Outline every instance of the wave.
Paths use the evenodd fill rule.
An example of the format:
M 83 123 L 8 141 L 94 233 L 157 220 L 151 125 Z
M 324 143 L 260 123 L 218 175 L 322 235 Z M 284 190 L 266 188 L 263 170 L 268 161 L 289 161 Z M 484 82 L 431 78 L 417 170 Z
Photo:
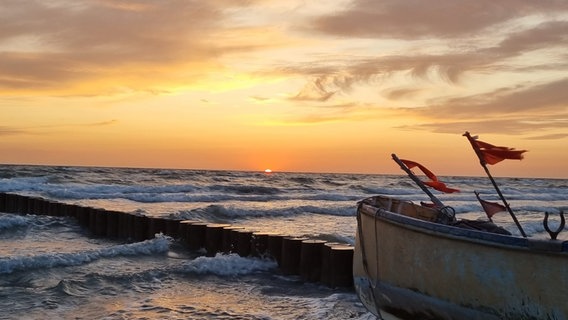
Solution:
M 267 271 L 277 268 L 277 264 L 275 261 L 271 260 L 247 257 L 242 257 L 236 254 L 229 254 L 227 255 L 218 253 L 215 257 L 205 257 L 203 256 L 187 262 L 181 267 L 181 271 L 184 272 L 196 274 L 211 274 L 221 276 L 236 276 L 250 274 Z
M 292 177 L 288 180 L 301 184 L 308 185 L 314 184 L 315 180 L 314 179 L 310 177 L 305 177 L 306 176 L 302 177 Z
M 212 187 L 213 191 L 197 187 L 193 185 L 140 186 L 101 185 L 91 186 L 78 185 L 76 186 L 68 186 L 64 188 L 56 188 L 50 187 L 45 190 L 36 190 L 41 191 L 50 198 L 58 199 L 77 200 L 87 199 L 94 200 L 117 199 L 124 199 L 142 203 L 181 202 L 207 202 L 236 200 L 247 201 L 259 201 L 282 200 L 290 199 L 287 197 L 281 197 L 277 194 L 283 193 L 276 188 L 253 186 L 234 186 Z
M 300 237 L 307 237 L 311 239 L 323 240 L 330 243 L 339 243 L 347 245 L 352 245 L 352 247 L 355 243 L 355 241 L 354 236 L 341 236 L 343 235 L 332 233 L 334 234 L 315 234 L 312 233 L 308 234 L 300 235 Z
M 0 179 L 0 192 L 40 192 L 45 190 L 47 184 L 50 178 L 46 176 L 42 177 L 37 177 L 33 176 L 30 177 L 4 178 Z
M 130 209 L 145 212 L 160 210 L 190 219 L 224 219 L 254 217 L 286 216 L 310 213 L 343 216 L 352 216 L 356 202 L 368 196 L 382 194 L 416 202 L 429 200 L 427 196 L 405 176 L 383 175 L 317 174 L 283 173 L 268 175 L 257 172 L 208 171 L 190 170 L 57 167 L 16 167 L 0 166 L 0 191 L 41 196 L 56 200 L 78 200 L 85 203 L 94 202 L 97 207 L 113 206 L 117 203 Z M 496 178 L 507 199 L 513 207 L 520 209 L 557 212 L 568 205 L 567 179 L 526 179 Z M 483 199 L 489 201 L 499 201 L 489 181 L 483 177 L 441 177 L 449 186 L 461 189 L 462 193 L 447 195 L 432 191 L 443 202 L 453 206 L 458 213 L 470 210 L 481 210 L 473 191 L 480 191 Z M 205 204 L 212 206 L 199 209 L 188 210 Z M 162 206 L 152 204 L 168 204 Z
M 29 225 L 30 223 L 30 219 L 22 216 L 6 215 L 0 215 L 0 231 Z
M 279 188 L 275 187 L 271 187 L 255 185 L 213 185 L 209 187 L 209 189 L 217 191 L 219 190 L 225 192 L 249 195 L 247 194 L 262 195 L 271 195 L 278 194 L 282 192 Z
M 219 191 L 215 192 L 205 192 L 201 191 L 193 192 L 183 192 L 172 188 L 169 190 L 150 189 L 146 190 L 141 189 L 137 191 L 118 190 L 115 186 L 106 188 L 101 188 L 104 192 L 92 189 L 53 189 L 44 192 L 48 197 L 60 200 L 100 200 L 123 199 L 141 203 L 161 203 L 172 202 L 183 203 L 206 202 L 235 201 L 258 202 L 300 200 L 347 201 L 355 201 L 363 198 L 366 194 L 354 194 L 331 192 L 324 190 L 310 191 L 312 192 L 302 191 L 296 193 L 286 192 L 242 193 L 232 193 Z M 396 194 L 402 194 L 403 190 L 393 193 Z M 385 190 L 384 194 L 389 194 L 389 190 Z M 252 187 L 256 190 L 259 187 Z
M 23 271 L 33 269 L 83 265 L 100 259 L 121 256 L 149 255 L 167 252 L 169 250 L 169 246 L 171 239 L 165 236 L 158 235 L 156 238 L 137 243 L 113 246 L 105 248 L 72 253 L 55 253 L 32 256 L 19 256 L 4 258 L 0 258 L 0 274 L 8 274 L 19 271 Z
M 63 279 L 55 286 L 54 290 L 68 296 L 79 297 L 86 296 L 90 294 L 91 290 L 88 285 L 84 281 L 68 279 Z
M 363 195 L 344 194 L 332 193 L 319 193 L 317 194 L 300 196 L 296 197 L 296 199 L 305 200 L 311 200 L 336 201 L 356 201 L 362 199 Z
M 182 211 L 169 216 L 173 218 L 185 220 L 201 220 L 219 222 L 225 222 L 237 218 L 282 217 L 299 215 L 308 213 L 315 214 L 338 216 L 355 216 L 355 211 L 352 202 L 344 205 L 336 205 L 332 206 L 328 204 L 324 206 L 308 205 L 304 205 L 288 207 L 274 208 L 249 208 L 220 205 L 216 204 L 187 211 Z

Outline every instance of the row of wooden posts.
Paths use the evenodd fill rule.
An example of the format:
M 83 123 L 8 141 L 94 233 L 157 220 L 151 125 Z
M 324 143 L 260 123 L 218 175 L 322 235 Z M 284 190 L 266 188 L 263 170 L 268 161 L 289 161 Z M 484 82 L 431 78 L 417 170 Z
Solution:
M 169 236 L 184 244 L 190 250 L 203 250 L 207 256 L 214 256 L 218 253 L 234 253 L 244 257 L 250 256 L 275 259 L 284 275 L 299 275 L 304 280 L 310 282 L 320 282 L 331 287 L 352 287 L 352 273 L 353 247 L 343 243 L 328 242 L 321 240 L 287 236 L 275 233 L 255 232 L 242 227 L 198 221 L 145 216 L 140 214 L 115 211 L 58 202 L 38 197 L 33 197 L 9 193 L 0 193 L 0 212 L 68 217 L 75 218 L 81 226 L 86 228 L 95 236 L 106 237 L 131 241 L 142 241 L 154 238 L 156 234 L 161 233 Z

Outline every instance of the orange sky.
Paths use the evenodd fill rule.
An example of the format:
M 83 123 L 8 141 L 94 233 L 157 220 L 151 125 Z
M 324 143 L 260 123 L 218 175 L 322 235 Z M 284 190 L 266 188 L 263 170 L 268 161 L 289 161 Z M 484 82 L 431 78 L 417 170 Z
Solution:
M 529 150 L 523 161 L 506 161 L 490 168 L 495 176 L 544 177 L 568 178 L 568 1 L 546 0 L 458 1 L 385 0 L 323 1 L 276 0 L 222 0 L 200 1 L 37 0 L 33 1 L 3 1 L 0 11 L 0 163 L 183 168 L 234 170 L 260 170 L 318 172 L 402 173 L 391 159 L 390 154 L 420 162 L 439 175 L 485 175 L 463 134 L 466 130 L 490 143 Z

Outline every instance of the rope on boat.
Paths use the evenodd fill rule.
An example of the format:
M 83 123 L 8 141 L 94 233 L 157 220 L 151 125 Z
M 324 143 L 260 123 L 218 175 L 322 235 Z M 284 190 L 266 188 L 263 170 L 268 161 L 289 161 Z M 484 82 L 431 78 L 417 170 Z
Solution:
M 376 287 L 371 280 L 366 252 L 362 227 L 361 210 L 363 204 L 363 200 L 358 204 L 357 215 L 357 221 L 359 237 L 360 246 L 361 248 L 362 262 L 371 290 L 372 297 L 374 302 L 377 313 L 378 320 L 384 320 L 381 313 L 380 305 L 376 296 L 375 295 L 375 289 Z M 374 225 L 376 248 L 376 256 L 378 259 L 378 232 L 377 230 L 376 219 Z M 377 280 L 379 273 L 379 267 L 377 262 L 376 264 Z M 375 213 L 375 220 L 378 215 L 381 209 L 378 209 Z
M 374 228 L 375 246 L 376 262 L 376 271 L 377 283 L 378 285 L 379 277 L 379 258 L 378 260 L 379 254 L 378 232 L 377 227 L 377 218 L 379 214 L 379 212 L 384 209 L 379 208 L 375 213 L 374 222 L 373 220 Z M 382 316 L 379 302 L 376 296 L 375 295 L 375 288 L 373 288 L 373 296 L 375 303 L 375 307 L 377 310 L 378 319 L 383 320 Z

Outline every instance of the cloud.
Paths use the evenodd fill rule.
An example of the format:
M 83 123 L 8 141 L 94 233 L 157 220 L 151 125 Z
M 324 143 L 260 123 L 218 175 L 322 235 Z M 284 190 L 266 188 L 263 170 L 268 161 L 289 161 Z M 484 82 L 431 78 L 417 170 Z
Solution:
M 346 119 L 357 121 L 396 115 L 421 120 L 414 127 L 434 131 L 461 130 L 464 124 L 491 131 L 488 118 L 508 119 L 496 124 L 504 132 L 519 133 L 535 127 L 530 120 L 537 119 L 542 130 L 559 130 L 565 122 L 553 120 L 567 118 L 568 93 L 564 89 L 568 84 L 568 2 L 553 0 L 483 0 L 472 2 L 445 0 L 425 3 L 419 0 L 357 0 L 335 3 L 333 9 L 300 1 L 211 0 L 120 1 L 116 0 L 69 0 L 47 1 L 27 1 L 4 1 L 0 28 L 0 95 L 13 97 L 30 95 L 91 96 L 139 92 L 162 94 L 195 87 L 206 88 L 215 80 L 231 78 L 240 83 L 242 78 L 224 75 L 246 73 L 249 79 L 257 75 L 278 77 L 279 83 L 305 81 L 291 92 L 284 104 L 298 106 L 293 112 L 303 113 L 289 120 L 312 123 Z M 266 86 L 247 94 L 255 101 L 271 101 L 284 93 L 266 91 Z
M 419 117 L 423 119 L 432 119 L 433 122 L 427 122 L 410 126 L 400 127 L 407 129 L 424 130 L 442 133 L 457 133 L 467 130 L 480 133 L 528 134 L 532 132 L 546 132 L 550 130 L 556 131 L 568 128 L 568 92 L 564 89 L 568 87 L 568 78 L 541 84 L 530 84 L 513 88 L 499 89 L 490 93 L 450 99 L 422 108 L 406 109 L 402 111 L 407 116 Z M 561 139 L 565 135 L 554 133 L 549 135 L 545 134 L 531 139 Z
M 497 2 L 486 0 L 470 3 L 445 0 L 425 5 L 422 1 L 407 0 L 403 1 L 393 0 L 381 1 L 357 0 L 344 10 L 314 18 L 310 26 L 325 36 L 379 43 L 386 41 L 400 49 L 378 51 L 374 54 L 363 51 L 359 54 L 352 54 L 335 63 L 322 59 L 297 65 L 291 64 L 284 70 L 306 78 L 306 85 L 297 96 L 309 96 L 311 100 L 332 104 L 339 95 L 344 101 L 355 88 L 372 87 L 385 102 L 377 105 L 376 117 L 380 117 L 389 102 L 398 106 L 390 111 L 398 113 L 400 118 L 421 119 L 416 125 L 401 128 L 455 133 L 475 128 L 479 131 L 518 134 L 525 134 L 533 130 L 560 130 L 564 128 L 568 114 L 568 78 L 564 77 L 568 69 L 568 3 L 559 1 L 503 1 Z M 350 120 L 354 112 L 350 110 L 343 115 Z M 563 137 L 555 132 L 546 136 L 557 138 Z
M 58 124 L 50 124 L 31 126 L 23 126 L 19 127 L 11 126 L 0 126 L 0 136 L 17 135 L 25 135 L 32 134 L 36 135 L 41 134 L 46 134 L 53 131 L 53 129 L 73 128 L 90 127 L 98 127 L 115 125 L 119 121 L 117 120 L 114 119 L 110 120 L 102 121 L 98 122 L 82 123 Z
M 559 139 L 568 138 L 568 133 L 562 133 L 558 134 L 551 134 L 547 135 L 535 136 L 527 138 L 529 140 L 555 140 Z
M 328 84 L 326 83 L 329 78 L 318 77 L 313 80 L 306 85 L 299 93 L 294 96 L 290 98 L 290 100 L 307 101 L 319 101 L 321 102 L 329 100 L 337 91 L 330 91 L 328 88 Z
M 26 131 L 19 128 L 7 126 L 0 126 L 0 136 L 16 135 L 21 134 L 25 134 L 26 132 Z
M 471 96 L 467 96 L 450 99 L 441 102 L 437 105 L 432 105 L 426 108 L 420 109 L 416 109 L 416 111 L 425 115 L 428 114 L 434 117 L 443 117 L 447 116 L 456 117 L 468 117 L 481 115 L 485 117 L 500 115 L 506 115 L 530 113 L 537 113 L 542 114 L 551 113 L 568 116 L 568 89 L 568 78 L 564 78 L 556 81 L 541 83 L 543 84 L 528 83 L 522 86 L 510 88 L 500 88 L 492 92 Z
M 92 126 L 96 127 L 103 126 L 107 126 L 116 124 L 119 121 L 114 119 L 112 120 L 104 121 L 92 123 L 88 123 L 81 126 Z
M 218 66 L 216 60 L 226 52 L 233 52 L 247 48 L 225 48 L 223 43 L 212 44 L 206 41 L 227 24 L 225 11 L 240 6 L 255 3 L 250 1 L 193 1 L 189 0 L 143 1 L 116 1 L 112 0 L 96 1 L 77 0 L 69 1 L 37 1 L 8 1 L 3 4 L 0 26 L 0 94 L 33 93 L 93 95 L 118 93 L 123 88 L 147 91 L 162 90 L 169 85 L 195 82 L 202 78 L 206 68 Z
M 315 125 L 339 122 L 352 121 L 359 122 L 377 119 L 395 119 L 400 116 L 401 111 L 392 109 L 377 109 L 375 105 L 365 103 L 351 102 L 328 104 L 330 103 L 320 102 L 313 101 L 302 106 L 306 109 L 303 113 L 297 114 L 289 115 L 278 121 L 271 122 L 271 124 L 286 125 Z
M 409 88 L 397 88 L 399 89 L 387 90 L 384 94 L 391 100 L 396 100 L 414 96 L 422 91 L 422 89 L 418 89 L 414 88 L 415 89 Z
M 426 4 L 420 0 L 407 0 L 403 1 L 395 0 L 378 1 L 370 0 L 355 0 L 350 7 L 343 11 L 315 19 L 311 26 L 323 33 L 348 37 L 410 39 L 416 39 L 437 37 L 444 38 L 457 38 L 469 35 L 475 35 L 481 32 L 490 32 L 497 27 L 513 21 L 520 17 L 532 15 L 555 15 L 560 11 L 568 10 L 568 4 L 562 1 L 546 0 L 536 2 L 529 0 L 510 0 L 498 1 L 484 0 L 472 2 L 467 2 L 451 0 L 442 0 Z
M 377 57 L 348 57 L 343 61 L 331 66 L 328 61 L 316 61 L 306 66 L 288 66 L 287 71 L 311 77 L 317 76 L 317 86 L 320 91 L 326 92 L 328 86 L 334 86 L 341 90 L 348 91 L 355 85 L 387 78 L 396 73 L 407 72 L 414 77 L 427 80 L 438 79 L 454 84 L 459 83 L 464 74 L 474 72 L 528 72 L 547 71 L 561 68 L 568 69 L 568 59 L 566 54 L 550 54 L 551 59 L 527 65 L 511 61 L 531 51 L 546 49 L 551 51 L 556 48 L 560 51 L 568 48 L 568 21 L 551 21 L 538 24 L 532 28 L 525 29 L 504 35 L 502 41 L 491 41 L 484 46 L 459 46 L 455 48 L 449 45 L 440 53 L 434 54 L 420 51 L 396 55 L 384 55 Z
M 467 131 L 475 132 L 477 134 L 491 133 L 496 134 L 507 134 L 516 135 L 531 134 L 535 132 L 542 132 L 548 129 L 565 129 L 568 125 L 568 119 L 558 121 L 552 118 L 541 118 L 541 121 L 529 122 L 527 118 L 500 118 L 496 119 L 479 117 L 481 118 L 471 120 L 451 121 L 443 121 L 437 122 L 416 124 L 398 127 L 401 129 L 410 130 L 420 130 L 438 133 L 443 133 L 458 134 Z M 534 140 L 553 139 L 561 139 L 565 137 L 565 134 L 548 134 L 550 135 L 534 136 L 530 138 Z

